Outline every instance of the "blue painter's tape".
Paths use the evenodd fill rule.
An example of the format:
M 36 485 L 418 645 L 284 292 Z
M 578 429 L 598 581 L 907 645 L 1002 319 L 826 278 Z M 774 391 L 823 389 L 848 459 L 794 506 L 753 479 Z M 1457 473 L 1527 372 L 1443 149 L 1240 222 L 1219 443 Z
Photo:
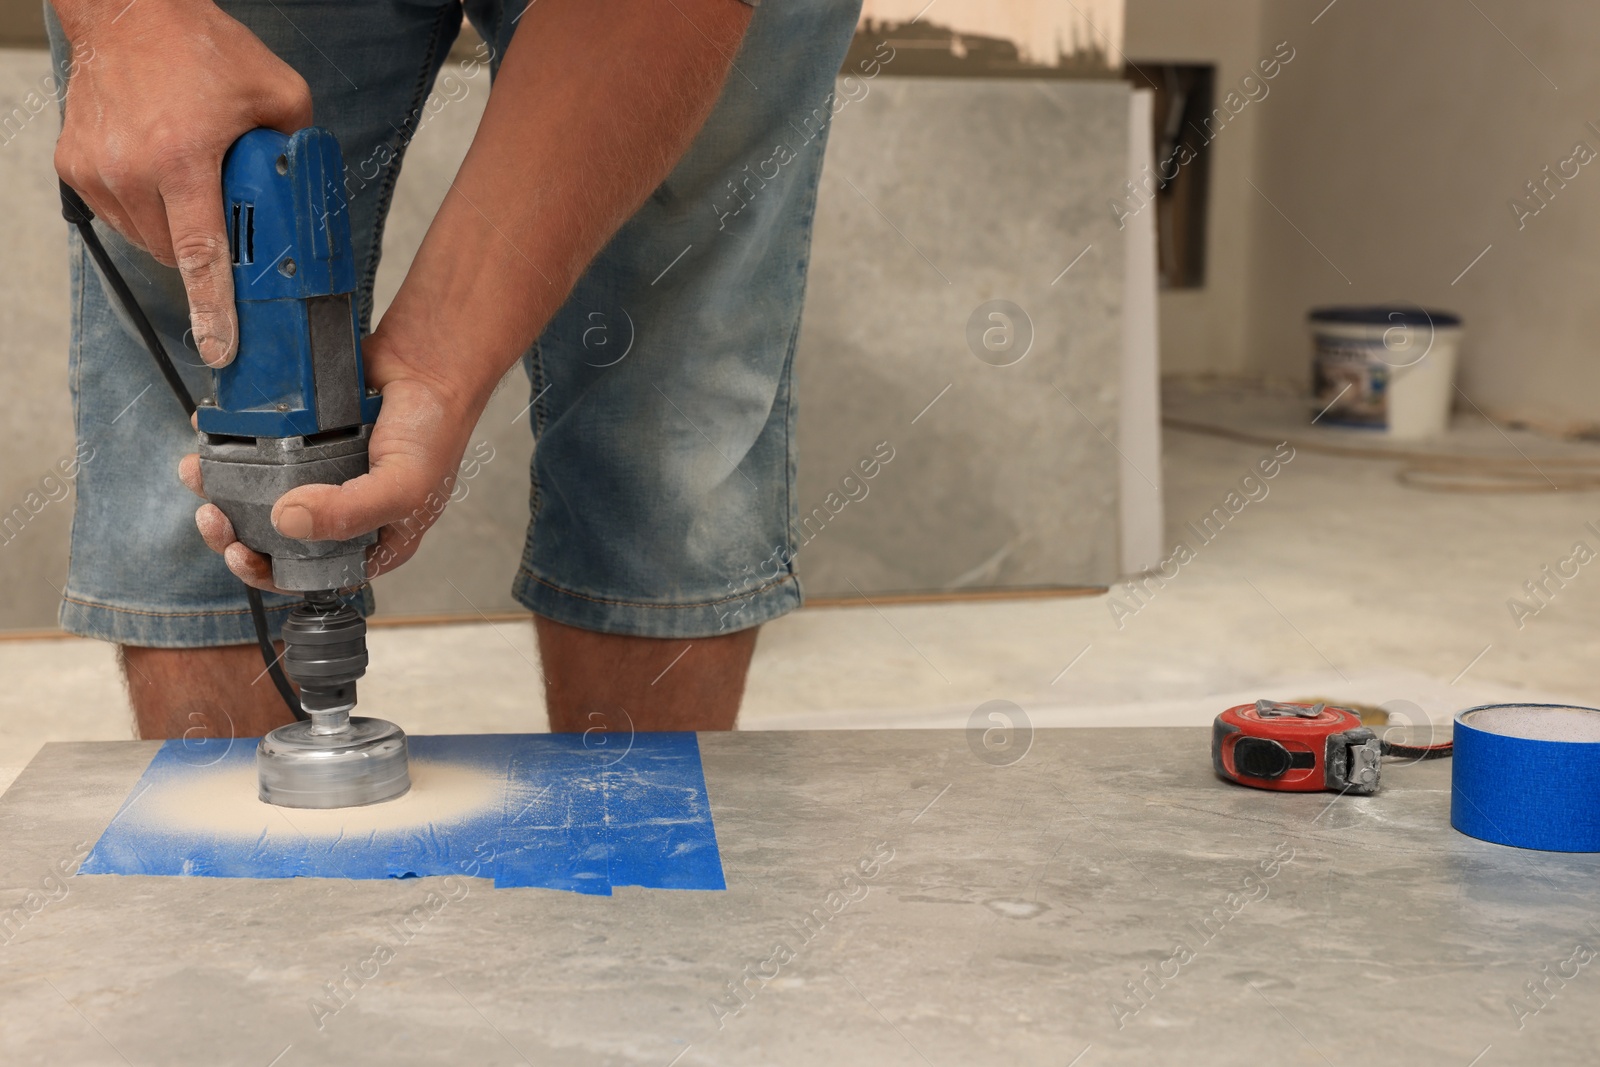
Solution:
M 696 739 L 693 734 L 638 734 L 630 753 L 603 771 L 605 820 L 608 827 L 627 822 L 630 832 L 616 837 L 607 852 L 609 881 L 614 885 L 648 885 L 663 888 L 699 888 L 713 882 L 716 889 L 725 888 L 715 836 L 701 831 L 712 823 Z M 688 739 L 687 747 L 677 739 Z
M 695 734 L 655 733 L 633 735 L 514 735 L 416 736 L 409 738 L 415 793 L 388 804 L 427 803 L 425 819 L 397 818 L 402 808 L 346 809 L 350 826 L 366 826 L 357 833 L 340 825 L 346 815 L 276 808 L 254 801 L 254 743 L 242 741 L 166 742 L 79 870 L 83 874 L 129 874 L 264 878 L 313 877 L 368 879 L 461 874 L 492 878 L 497 887 L 542 887 L 609 896 L 614 886 L 722 890 L 725 883 Z M 204 800 L 224 795 L 231 816 L 208 818 Z M 435 802 L 452 791 L 470 796 L 454 805 Z
M 1592 741 L 1542 740 L 1491 732 L 1473 725 L 1474 713 L 1493 712 L 1503 708 L 1590 712 L 1600 717 L 1600 710 L 1553 705 L 1489 705 L 1461 712 L 1455 720 L 1452 778 L 1451 825 L 1459 831 L 1482 840 L 1529 849 L 1564 852 L 1600 852 L 1600 744 Z

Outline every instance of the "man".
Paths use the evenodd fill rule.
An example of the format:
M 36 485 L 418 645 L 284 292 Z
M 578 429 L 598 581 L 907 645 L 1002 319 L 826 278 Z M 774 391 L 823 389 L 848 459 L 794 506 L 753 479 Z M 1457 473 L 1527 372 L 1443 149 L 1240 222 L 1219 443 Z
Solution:
M 589 712 L 627 709 L 638 729 L 731 728 L 760 624 L 800 604 L 792 568 L 762 582 L 749 565 L 790 544 L 794 410 L 790 376 L 823 140 L 816 136 L 772 177 L 754 172 L 797 127 L 822 122 L 861 0 L 537 0 L 466 0 L 466 15 L 483 36 L 496 79 L 479 131 L 392 306 L 364 342 L 368 380 L 384 393 L 367 475 L 340 486 L 304 486 L 279 499 L 272 520 L 287 537 L 337 540 L 380 529 L 369 567 L 391 570 L 417 550 L 415 516 L 431 521 L 495 384 L 521 358 L 531 379 L 534 456 L 529 536 L 513 593 L 535 613 L 552 729 L 586 729 Z M 95 210 L 103 237 L 196 395 L 209 393 L 208 370 L 233 358 L 237 336 L 220 186 L 222 154 L 248 129 L 327 126 L 341 141 L 366 322 L 383 225 L 404 149 L 462 21 L 460 0 L 52 0 L 51 37 L 59 69 L 72 65 L 56 168 Z M 74 238 L 72 382 L 77 429 L 96 457 L 81 469 L 62 624 L 70 631 L 119 643 L 141 737 L 264 733 L 290 716 L 262 672 L 241 585 L 271 589 L 268 563 L 238 542 L 221 511 L 204 503 L 191 524 L 172 470 L 203 497 L 192 434 Z M 634 324 L 629 358 L 603 369 L 588 363 L 581 338 L 596 314 Z M 689 639 L 693 650 L 655 685 L 650 684 Z M 274 627 L 294 601 L 268 598 Z

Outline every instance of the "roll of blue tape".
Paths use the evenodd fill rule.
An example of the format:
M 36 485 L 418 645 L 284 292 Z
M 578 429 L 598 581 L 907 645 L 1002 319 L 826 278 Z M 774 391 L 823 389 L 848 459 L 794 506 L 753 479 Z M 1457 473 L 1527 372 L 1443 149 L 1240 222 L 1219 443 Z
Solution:
M 1565 852 L 1600 852 L 1600 709 L 1564 705 L 1502 704 L 1477 707 L 1461 712 L 1455 719 L 1452 782 L 1451 824 L 1460 832 L 1486 841 L 1528 849 Z

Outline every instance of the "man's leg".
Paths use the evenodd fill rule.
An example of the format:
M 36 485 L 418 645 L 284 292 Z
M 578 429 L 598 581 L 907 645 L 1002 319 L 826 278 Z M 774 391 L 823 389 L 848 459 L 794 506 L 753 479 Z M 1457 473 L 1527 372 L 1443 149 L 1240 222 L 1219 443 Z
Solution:
M 799 324 L 812 212 L 835 83 L 859 10 L 859 0 L 821 0 L 806 4 L 765 4 L 757 9 L 735 68 L 708 123 L 671 175 L 597 257 L 529 354 L 530 422 L 536 435 L 528 539 L 513 594 L 537 616 L 551 725 L 554 730 L 639 729 L 728 729 L 734 723 L 758 626 L 801 605 L 795 541 L 793 355 Z M 741 72 L 759 71 L 760 91 Z
M 200 649 L 157 649 L 123 645 L 118 649 L 140 738 L 258 737 L 294 718 L 264 669 L 259 648 L 252 644 Z
M 541 617 L 535 617 L 551 730 L 556 732 L 623 731 L 728 730 L 735 724 L 758 631 L 756 627 L 728 634 L 684 640 L 616 635 L 584 630 Z

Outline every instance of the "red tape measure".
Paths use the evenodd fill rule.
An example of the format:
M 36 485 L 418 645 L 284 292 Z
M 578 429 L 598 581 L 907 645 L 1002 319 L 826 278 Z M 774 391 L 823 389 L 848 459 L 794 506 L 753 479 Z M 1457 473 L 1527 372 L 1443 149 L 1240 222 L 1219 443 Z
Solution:
M 1212 761 L 1217 774 L 1231 781 L 1267 790 L 1306 792 L 1330 790 L 1365 795 L 1378 791 L 1383 755 L 1398 755 L 1424 759 L 1450 755 L 1451 743 L 1421 747 L 1394 745 L 1379 739 L 1354 710 L 1325 704 L 1286 703 L 1263 700 L 1227 709 L 1215 719 L 1212 742 Z

